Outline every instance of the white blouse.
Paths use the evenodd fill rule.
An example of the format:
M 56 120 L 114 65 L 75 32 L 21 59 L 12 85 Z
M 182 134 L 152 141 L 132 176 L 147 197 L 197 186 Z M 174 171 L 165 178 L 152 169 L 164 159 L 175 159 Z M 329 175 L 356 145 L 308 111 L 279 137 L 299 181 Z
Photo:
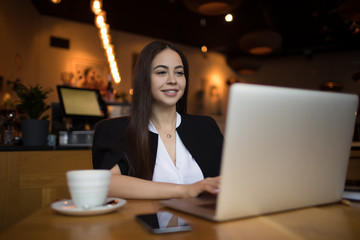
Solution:
M 204 179 L 203 173 L 197 163 L 193 158 L 189 151 L 186 148 L 180 138 L 176 131 L 176 166 L 173 162 L 170 156 L 167 151 L 165 146 L 161 139 L 160 135 L 158 135 L 158 144 L 157 153 L 154 171 L 152 180 L 158 182 L 166 182 L 180 184 L 190 184 Z M 149 125 L 149 130 L 157 134 L 159 134 L 150 120 Z M 181 116 L 177 112 L 176 128 L 180 125 L 181 121 Z

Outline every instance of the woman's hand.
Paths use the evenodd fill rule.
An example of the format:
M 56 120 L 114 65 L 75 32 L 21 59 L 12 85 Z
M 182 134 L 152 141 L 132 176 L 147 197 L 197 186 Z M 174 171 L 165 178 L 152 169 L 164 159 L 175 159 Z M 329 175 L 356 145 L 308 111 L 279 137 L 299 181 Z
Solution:
M 209 178 L 205 178 L 205 179 L 192 184 L 187 185 L 183 185 L 185 186 L 185 191 L 184 198 L 192 197 L 196 197 L 197 196 L 203 192 L 208 192 L 213 194 L 217 194 L 219 187 L 220 179 L 219 175 L 218 177 Z
M 184 198 L 195 197 L 204 192 L 215 194 L 218 192 L 220 177 L 208 178 L 205 179 L 192 184 L 178 184 L 159 182 L 155 182 L 134 177 L 127 176 L 122 174 L 119 168 L 116 164 L 111 170 L 112 176 L 108 195 L 112 197 L 117 197 L 129 199 L 161 199 L 180 198 Z

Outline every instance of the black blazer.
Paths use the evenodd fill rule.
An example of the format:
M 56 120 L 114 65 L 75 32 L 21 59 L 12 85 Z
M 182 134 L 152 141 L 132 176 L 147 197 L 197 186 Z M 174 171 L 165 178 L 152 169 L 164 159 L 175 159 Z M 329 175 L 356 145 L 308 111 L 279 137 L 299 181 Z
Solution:
M 219 175 L 220 171 L 220 165 L 223 140 L 223 136 L 214 119 L 207 116 L 200 116 L 184 114 L 181 117 L 181 124 L 177 127 L 177 132 L 185 146 L 198 164 L 203 173 L 204 177 L 214 177 Z M 127 142 L 126 129 L 129 124 L 129 117 L 121 117 L 102 120 L 96 124 L 94 138 L 93 137 L 92 155 L 93 167 L 96 169 L 110 169 L 116 164 L 118 164 L 122 174 L 131 175 L 128 162 L 126 157 L 127 153 Z M 158 139 L 158 135 L 149 131 L 151 148 L 151 159 L 154 163 L 156 158 Z

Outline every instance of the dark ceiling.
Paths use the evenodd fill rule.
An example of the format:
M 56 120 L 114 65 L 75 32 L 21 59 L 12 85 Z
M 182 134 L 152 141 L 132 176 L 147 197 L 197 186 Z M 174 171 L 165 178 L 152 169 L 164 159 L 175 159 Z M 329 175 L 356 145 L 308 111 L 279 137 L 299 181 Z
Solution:
M 107 21 L 112 29 L 158 38 L 199 48 L 205 44 L 209 50 L 214 50 L 225 54 L 229 59 L 248 56 L 239 46 L 239 41 L 242 36 L 253 31 L 264 29 L 269 29 L 278 32 L 282 38 L 281 48 L 271 56 L 322 52 L 360 48 L 360 33 L 356 33 L 356 23 L 359 28 L 360 20 L 359 15 L 360 11 L 359 0 L 245 0 L 233 11 L 234 21 L 230 23 L 224 22 L 224 15 L 216 16 L 206 16 L 198 14 L 190 10 L 184 5 L 183 0 L 103 0 L 103 8 L 106 12 Z M 90 0 L 63 0 L 58 4 L 54 4 L 49 0 L 31 0 L 40 14 L 86 23 L 94 24 L 94 15 L 90 10 Z M 345 3 L 351 7 L 346 7 Z

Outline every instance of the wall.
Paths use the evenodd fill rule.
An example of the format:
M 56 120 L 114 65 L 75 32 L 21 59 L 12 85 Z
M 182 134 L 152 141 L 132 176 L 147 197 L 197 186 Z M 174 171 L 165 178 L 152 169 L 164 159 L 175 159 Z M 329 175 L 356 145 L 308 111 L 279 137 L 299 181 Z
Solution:
M 34 7 L 28 1 L 19 0 L 12 2 L 8 1 L 3 2 L 0 11 L 1 21 L 0 30 L 6 38 L 0 38 L 0 48 L 3 53 L 0 62 L 0 75 L 7 80 L 13 81 L 18 78 L 25 83 L 30 84 L 40 83 L 43 87 L 50 87 L 55 90 L 56 85 L 61 84 L 60 75 L 62 71 L 72 71 L 71 62 L 76 59 L 101 62 L 106 65 L 106 58 L 95 26 L 46 16 L 39 15 Z M 206 59 L 197 48 L 179 45 L 189 58 L 191 76 L 189 98 L 194 94 L 196 88 L 200 88 L 199 79 L 212 79 L 215 74 L 218 79 L 216 83 L 223 91 L 226 78 L 236 75 L 227 65 L 223 55 L 213 52 L 209 52 Z M 119 85 L 115 85 L 115 89 L 119 92 L 128 92 L 131 86 L 133 55 L 138 54 L 145 45 L 154 39 L 134 34 L 111 30 L 112 41 L 114 45 L 122 81 Z M 49 46 L 50 35 L 70 40 L 70 49 L 64 49 Z M 16 54 L 22 58 L 22 69 L 16 69 L 14 61 Z M 58 101 L 57 92 L 53 91 L 50 95 L 48 101 Z M 3 82 L 3 89 L 7 90 L 5 82 Z M 2 97 L 5 91 L 3 90 L 0 94 Z M 18 9 L 19 5 L 23 6 Z
M 100 62 L 106 64 L 106 59 L 104 51 L 101 46 L 97 30 L 94 25 L 81 23 L 40 15 L 30 2 L 25 0 L 0 1 L 0 30 L 1 34 L 0 43 L 0 74 L 4 79 L 13 81 L 18 78 L 25 83 L 30 84 L 39 83 L 45 87 L 50 87 L 55 90 L 57 84 L 61 84 L 60 76 L 61 72 L 71 70 L 71 62 L 75 59 Z M 190 66 L 189 99 L 191 103 L 189 109 L 191 113 L 200 112 L 195 104 L 195 94 L 205 88 L 205 93 L 208 98 L 210 86 L 216 86 L 221 100 L 221 110 L 226 109 L 226 103 L 228 88 L 225 83 L 228 78 L 235 77 L 244 82 L 312 89 L 318 89 L 319 85 L 326 81 L 341 81 L 344 85 L 344 92 L 352 92 L 358 94 L 360 90 L 360 85 L 351 80 L 351 73 L 360 70 L 360 51 L 337 52 L 317 54 L 310 60 L 301 55 L 269 58 L 263 61 L 261 68 L 254 74 L 250 76 L 238 76 L 228 67 L 224 55 L 210 51 L 205 58 L 197 48 L 179 45 L 188 57 Z M 115 46 L 115 53 L 117 58 L 122 82 L 114 88 L 119 92 L 128 92 L 131 86 L 133 55 L 139 53 L 145 44 L 153 40 L 152 38 L 124 32 L 111 30 L 112 40 Z M 50 35 L 70 40 L 70 49 L 55 48 L 49 46 Z M 48 102 L 58 101 L 57 92 L 53 91 L 49 97 Z M 8 89 L 4 80 L 0 97 L 0 101 Z M 15 65 L 15 58 L 18 54 L 22 61 L 21 67 Z M 205 103 L 205 112 L 211 107 L 209 103 Z
M 312 58 L 308 58 L 301 54 L 292 56 L 281 57 L 277 57 L 263 61 L 262 65 L 258 71 L 253 75 L 244 77 L 244 81 L 262 84 L 301 88 L 308 89 L 318 89 L 321 84 L 327 81 L 334 81 L 341 82 L 344 86 L 343 92 L 346 92 L 360 94 L 360 84 L 355 82 L 351 78 L 352 74 L 360 70 L 360 50 L 354 50 L 352 51 L 336 51 L 324 53 L 315 53 Z
M 26 81 L 37 78 L 38 71 L 39 47 L 36 36 L 40 25 L 40 17 L 29 1 L 0 1 L 0 31 L 1 35 L 0 40 L 0 75 L 5 79 L 0 86 L 3 89 L 0 93 L 1 98 L 7 89 L 5 82 L 9 80 L 13 81 L 18 78 L 23 79 Z M 14 63 L 17 55 L 21 57 L 22 61 L 22 65 Z

